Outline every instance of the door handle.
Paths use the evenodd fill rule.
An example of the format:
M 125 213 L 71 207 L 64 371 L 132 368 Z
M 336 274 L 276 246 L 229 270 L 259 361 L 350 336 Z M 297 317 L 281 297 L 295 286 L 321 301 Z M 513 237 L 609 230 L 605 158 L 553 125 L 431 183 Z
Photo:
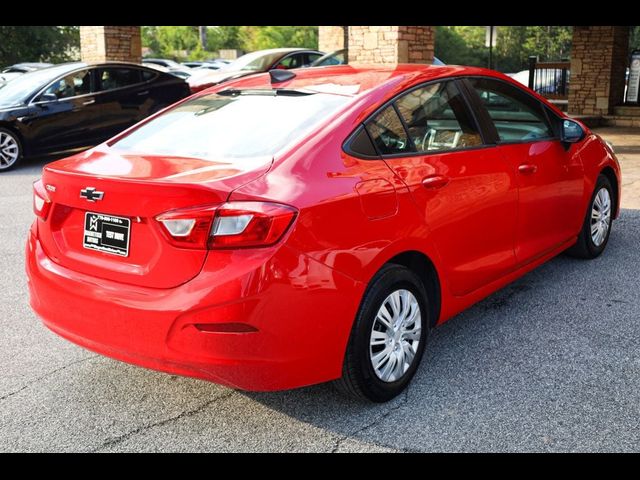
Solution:
M 519 165 L 518 170 L 521 174 L 525 175 L 529 175 L 533 174 L 537 172 L 537 166 L 533 164 L 521 164 L 523 165 Z
M 138 96 L 142 96 L 147 95 L 149 94 L 149 90 L 145 90 L 147 91 L 138 92 L 137 95 Z
M 437 189 L 441 188 L 445 186 L 449 183 L 449 178 L 441 175 L 434 175 L 426 177 L 422 180 L 422 184 L 425 188 L 430 189 Z
M 85 105 L 90 105 L 95 103 L 95 99 L 91 99 L 91 100 L 84 101 L 83 104 L 83 105 L 87 106 Z

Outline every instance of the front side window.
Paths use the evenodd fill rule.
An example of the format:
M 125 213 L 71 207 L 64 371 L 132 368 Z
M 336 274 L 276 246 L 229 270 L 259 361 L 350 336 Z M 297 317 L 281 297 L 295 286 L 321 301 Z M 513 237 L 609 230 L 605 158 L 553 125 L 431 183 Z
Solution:
M 102 68 L 98 70 L 98 80 L 97 91 L 103 91 L 126 87 L 140 83 L 141 79 L 140 74 L 140 70 L 127 68 Z
M 44 94 L 54 94 L 59 99 L 68 98 L 91 93 L 91 72 L 88 70 L 82 70 L 68 75 L 56 81 L 45 90 Z
M 418 152 L 428 152 L 471 147 L 481 145 L 482 141 L 479 131 L 469 113 L 462 95 L 452 81 L 432 84 L 411 91 L 396 101 L 396 106 L 406 124 L 410 137 Z
M 345 96 L 319 93 L 304 95 L 274 95 L 272 90 L 261 92 L 252 91 L 236 95 L 208 94 L 188 100 L 172 108 L 136 129 L 112 145 L 117 150 L 139 154 L 172 156 L 216 160 L 271 156 L 290 143 L 301 138 L 316 125 L 351 99 Z
M 280 69 L 290 69 L 302 67 L 304 63 L 304 58 L 303 54 L 295 54 L 289 56 L 285 58 L 277 64 L 275 68 Z
M 469 82 L 478 94 L 495 125 L 501 142 L 524 142 L 552 138 L 554 134 L 542 107 L 539 102 L 516 87 L 500 81 L 484 78 L 470 78 Z

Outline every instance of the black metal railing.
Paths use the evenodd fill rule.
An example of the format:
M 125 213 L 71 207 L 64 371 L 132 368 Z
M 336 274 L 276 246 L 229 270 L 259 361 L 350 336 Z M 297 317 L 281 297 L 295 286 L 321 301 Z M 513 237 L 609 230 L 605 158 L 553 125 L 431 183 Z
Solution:
M 546 98 L 554 100 L 568 100 L 568 89 L 570 78 L 570 61 L 550 62 L 538 62 L 538 58 L 532 55 L 529 59 L 529 74 L 528 87 L 540 94 Z

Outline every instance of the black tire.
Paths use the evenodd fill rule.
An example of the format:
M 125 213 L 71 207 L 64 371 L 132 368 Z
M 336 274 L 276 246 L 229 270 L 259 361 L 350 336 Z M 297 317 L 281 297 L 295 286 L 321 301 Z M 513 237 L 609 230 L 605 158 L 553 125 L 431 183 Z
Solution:
M 604 175 L 600 175 L 597 180 L 596 185 L 588 206 L 580 233 L 576 243 L 565 252 L 569 255 L 577 258 L 590 259 L 598 257 L 605 249 L 607 245 L 613 224 L 613 210 L 616 200 L 612 186 L 609 178 Z M 603 188 L 608 191 L 611 202 L 611 213 L 609 225 L 604 239 L 600 245 L 596 245 L 591 234 L 591 219 L 593 206 L 598 192 Z
M 342 392 L 355 398 L 379 403 L 389 401 L 401 393 L 407 386 L 416 372 L 423 354 L 431 322 L 430 313 L 427 307 L 429 300 L 425 289 L 419 277 L 405 267 L 393 264 L 387 264 L 373 278 L 364 295 L 351 332 L 344 359 L 342 377 L 333 383 Z M 399 289 L 405 289 L 411 292 L 419 303 L 421 318 L 421 335 L 413 361 L 407 370 L 397 381 L 385 382 L 376 375 L 370 358 L 369 343 L 374 322 L 379 309 L 390 294 Z
M 20 163 L 22 159 L 23 155 L 23 147 L 21 141 L 19 137 L 16 133 L 11 130 L 4 128 L 0 127 L 0 143 L 5 143 L 6 136 L 9 136 L 16 145 L 18 150 L 16 159 L 9 163 L 8 151 L 3 151 L 3 148 L 0 144 L 0 173 L 10 170 Z

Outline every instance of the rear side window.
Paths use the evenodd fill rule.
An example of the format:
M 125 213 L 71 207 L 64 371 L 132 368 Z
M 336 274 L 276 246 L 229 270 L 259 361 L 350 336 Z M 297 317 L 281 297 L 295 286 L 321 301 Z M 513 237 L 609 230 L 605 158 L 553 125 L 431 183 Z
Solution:
M 102 68 L 97 70 L 98 78 L 98 91 L 113 90 L 111 89 L 121 88 L 137 84 L 141 82 L 140 70 L 127 68 Z
M 468 78 L 469 82 L 478 94 L 495 125 L 501 142 L 525 142 L 555 137 L 542 106 L 538 101 L 516 87 L 500 81 L 484 78 Z
M 153 79 L 157 77 L 159 75 L 155 72 L 146 70 L 142 70 L 141 73 L 142 81 L 148 81 Z
M 217 160 L 272 155 L 290 143 L 301 138 L 315 126 L 349 101 L 350 97 L 328 94 L 288 95 L 273 95 L 272 90 L 263 93 L 255 92 L 232 96 L 212 94 L 196 97 L 174 107 L 133 131 L 112 146 L 119 150 L 154 155 L 165 155 Z
M 409 139 L 406 131 L 393 105 L 390 105 L 379 113 L 368 122 L 366 126 L 368 132 L 378 151 L 383 155 L 387 155 L 407 153 L 414 153 L 415 149 L 413 144 Z
M 482 139 L 478 130 L 466 107 L 465 101 L 453 82 L 444 82 L 431 84 L 411 91 L 396 101 L 396 106 L 406 124 L 410 137 L 418 152 L 428 152 L 477 146 L 482 144 Z

